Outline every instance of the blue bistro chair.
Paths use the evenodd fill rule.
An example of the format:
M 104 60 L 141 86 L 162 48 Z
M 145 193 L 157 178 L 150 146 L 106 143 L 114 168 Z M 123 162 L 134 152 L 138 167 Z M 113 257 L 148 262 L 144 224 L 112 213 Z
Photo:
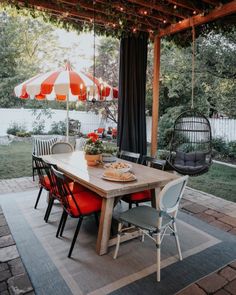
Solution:
M 188 176 L 184 176 L 176 180 L 174 180 L 168 183 L 159 194 L 157 202 L 158 204 L 158 209 L 153 208 L 148 206 L 143 206 L 135 207 L 120 214 L 118 229 L 117 242 L 116 247 L 114 255 L 114 259 L 116 259 L 118 254 L 121 236 L 122 235 L 132 228 L 138 229 L 142 235 L 142 242 L 145 234 L 154 241 L 156 245 L 157 249 L 157 281 L 160 282 L 161 258 L 161 244 L 163 239 L 165 235 L 173 235 L 175 239 L 180 261 L 182 259 L 182 255 L 180 247 L 176 224 L 176 219 L 178 211 L 180 201 L 182 197 L 186 184 L 187 184 Z M 123 226 L 126 224 L 128 227 Z

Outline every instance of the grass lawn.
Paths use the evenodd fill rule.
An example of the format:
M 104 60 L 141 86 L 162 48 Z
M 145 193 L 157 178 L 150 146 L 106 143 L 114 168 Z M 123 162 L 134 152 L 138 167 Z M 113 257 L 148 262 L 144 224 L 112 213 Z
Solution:
M 0 179 L 7 179 L 20 177 L 27 176 L 31 176 L 32 174 L 32 143 L 26 142 L 14 142 L 9 145 L 0 145 Z
M 228 166 L 217 164 L 213 164 L 211 167 L 209 172 L 200 176 L 196 177 L 191 177 L 188 184 L 191 187 L 214 195 L 228 200 L 236 202 L 236 168 L 226 167 Z M 32 174 L 31 162 L 32 144 L 27 142 L 14 142 L 7 146 L 0 145 L 0 179 L 6 179 L 27 176 L 31 176 Z
M 236 168 L 229 167 L 224 165 L 214 163 L 211 167 L 208 173 L 206 173 L 200 176 L 195 177 L 191 177 L 188 183 L 188 186 L 214 195 L 230 201 L 236 202 Z

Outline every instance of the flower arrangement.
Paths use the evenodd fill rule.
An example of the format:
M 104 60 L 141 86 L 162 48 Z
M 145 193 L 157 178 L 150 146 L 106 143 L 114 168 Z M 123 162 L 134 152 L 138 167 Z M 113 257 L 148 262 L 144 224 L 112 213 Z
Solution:
M 88 134 L 88 138 L 84 146 L 84 148 L 85 154 L 90 155 L 98 155 L 102 153 L 103 151 L 103 144 L 101 140 L 100 142 L 98 135 L 95 133 L 93 132 Z

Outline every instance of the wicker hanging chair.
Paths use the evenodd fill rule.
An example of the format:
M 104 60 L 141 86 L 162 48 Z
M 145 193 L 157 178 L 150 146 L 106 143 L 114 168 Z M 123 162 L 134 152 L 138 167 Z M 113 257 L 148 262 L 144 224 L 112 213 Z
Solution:
M 193 40 L 192 45 L 192 84 L 191 109 L 184 112 L 176 119 L 174 126 L 174 130 L 170 146 L 170 153 L 167 162 L 174 170 L 181 174 L 185 175 L 196 176 L 207 172 L 208 171 L 212 161 L 212 136 L 210 122 L 206 117 L 194 108 L 194 97 L 195 75 L 195 29 L 193 25 L 192 30 L 192 36 Z
M 211 127 L 208 119 L 202 114 L 195 109 L 191 109 L 182 113 L 175 121 L 173 134 L 170 146 L 170 152 L 169 156 L 167 160 L 169 165 L 176 171 L 181 174 L 186 175 L 196 176 L 204 173 L 208 171 L 212 161 L 212 138 Z

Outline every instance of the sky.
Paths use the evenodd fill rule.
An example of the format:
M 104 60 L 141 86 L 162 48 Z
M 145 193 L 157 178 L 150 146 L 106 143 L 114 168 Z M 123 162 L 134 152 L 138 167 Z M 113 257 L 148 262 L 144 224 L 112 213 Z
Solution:
M 93 35 L 92 33 L 83 33 L 79 35 L 75 32 L 68 32 L 65 30 L 61 29 L 57 29 L 55 33 L 58 37 L 59 38 L 60 46 L 66 48 L 70 47 L 72 49 L 70 49 L 68 54 L 69 55 L 64 58 L 70 60 L 71 63 L 73 67 L 73 69 L 77 70 L 86 69 L 93 65 L 93 53 L 94 55 L 93 49 L 94 51 L 93 46 L 94 42 Z M 96 46 L 99 42 L 99 37 L 96 37 L 95 42 Z

